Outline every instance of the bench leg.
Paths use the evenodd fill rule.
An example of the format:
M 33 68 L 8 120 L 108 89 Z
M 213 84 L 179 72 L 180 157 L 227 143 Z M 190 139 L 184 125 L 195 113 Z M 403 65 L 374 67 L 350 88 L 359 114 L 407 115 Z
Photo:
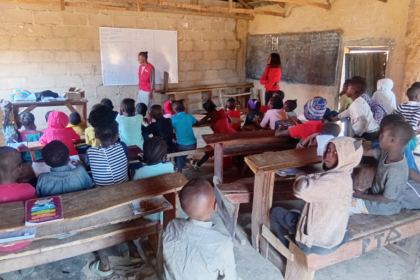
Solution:
M 312 280 L 314 279 L 315 271 L 313 272 L 308 272 L 307 267 L 307 265 L 306 256 L 294 242 L 290 242 L 289 249 L 294 256 L 294 261 L 291 261 L 287 260 L 286 271 L 285 276 L 285 280 Z
M 223 183 L 223 144 L 219 143 L 216 143 L 214 147 L 214 176 L 216 176 L 220 183 Z
M 173 219 L 179 217 L 179 211 L 178 207 L 179 203 L 179 197 L 178 192 L 173 192 L 165 195 L 164 196 L 167 201 L 174 207 L 172 208 L 174 209 L 165 211 L 163 217 L 163 228 L 166 229 L 167 224 Z

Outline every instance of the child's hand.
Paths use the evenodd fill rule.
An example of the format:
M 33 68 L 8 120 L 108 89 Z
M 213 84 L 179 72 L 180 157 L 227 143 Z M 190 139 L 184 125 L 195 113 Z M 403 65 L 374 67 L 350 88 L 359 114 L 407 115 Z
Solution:
M 339 120 L 339 117 L 337 116 L 333 117 L 330 117 L 331 121 L 335 121 L 334 122 Z
M 305 172 L 301 171 L 299 171 L 295 176 L 296 179 L 301 176 L 307 175 Z
M 300 121 L 302 120 L 300 120 L 296 118 L 295 120 L 294 118 L 294 121 L 295 125 L 304 124 Z
M 358 198 L 362 198 L 363 194 L 363 192 L 359 190 L 355 189 L 353 195 L 353 197 Z
M 255 116 L 253 120 L 254 123 L 260 123 L 261 121 L 259 117 L 257 116 Z

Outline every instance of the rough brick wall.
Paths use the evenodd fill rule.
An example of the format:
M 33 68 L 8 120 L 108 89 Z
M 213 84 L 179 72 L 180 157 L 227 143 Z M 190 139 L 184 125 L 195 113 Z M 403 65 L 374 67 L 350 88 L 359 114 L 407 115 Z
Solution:
M 246 33 L 246 21 L 241 23 L 241 34 L 238 38 L 236 30 L 237 20 L 231 19 L 158 13 L 108 11 L 66 7 L 66 11 L 60 11 L 59 7 L 6 3 L 0 3 L 0 98 L 7 98 L 12 88 L 23 88 L 33 92 L 50 89 L 61 94 L 71 86 L 86 88 L 86 95 L 89 100 L 89 108 L 103 98 L 110 98 L 118 109 L 120 100 L 126 97 L 136 98 L 138 86 L 102 86 L 99 35 L 99 27 L 113 27 L 170 30 L 178 30 L 178 50 L 179 84 L 170 86 L 190 86 L 198 84 L 206 84 L 232 82 L 239 82 L 243 72 L 243 44 Z M 201 94 L 187 96 L 190 111 L 200 107 Z M 46 127 L 42 115 L 48 110 L 35 109 L 35 114 L 38 126 Z M 155 93 L 155 100 L 160 103 L 168 99 L 164 96 Z M 64 107 L 54 108 L 68 113 Z
M 420 16 L 420 0 L 411 0 L 409 8 L 408 16 L 407 31 L 405 40 L 406 56 L 404 71 L 403 94 L 410 87 L 413 82 L 420 81 Z M 403 96 L 402 101 L 407 101 L 406 96 Z

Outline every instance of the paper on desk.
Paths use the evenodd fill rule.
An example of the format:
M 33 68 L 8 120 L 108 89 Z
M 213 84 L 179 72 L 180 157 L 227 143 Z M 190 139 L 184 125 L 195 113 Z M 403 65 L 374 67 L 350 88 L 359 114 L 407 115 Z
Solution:
M 0 244 L 2 243 L 6 243 L 15 241 L 19 241 L 29 239 L 35 238 L 36 230 L 36 228 L 27 228 L 23 229 L 11 232 L 6 232 L 0 233 Z
M 27 141 L 25 142 L 20 142 L 12 143 L 8 143 L 7 146 L 17 149 L 19 147 L 17 146 L 23 145 L 27 147 L 28 146 L 28 142 Z

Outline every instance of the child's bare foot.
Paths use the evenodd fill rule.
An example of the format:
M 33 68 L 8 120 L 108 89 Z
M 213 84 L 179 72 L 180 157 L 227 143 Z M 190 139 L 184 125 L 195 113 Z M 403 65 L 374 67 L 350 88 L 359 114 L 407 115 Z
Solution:
M 89 269 L 94 273 L 102 277 L 106 277 L 111 275 L 114 273 L 110 266 L 108 265 L 102 266 L 102 265 L 99 259 L 90 264 Z

